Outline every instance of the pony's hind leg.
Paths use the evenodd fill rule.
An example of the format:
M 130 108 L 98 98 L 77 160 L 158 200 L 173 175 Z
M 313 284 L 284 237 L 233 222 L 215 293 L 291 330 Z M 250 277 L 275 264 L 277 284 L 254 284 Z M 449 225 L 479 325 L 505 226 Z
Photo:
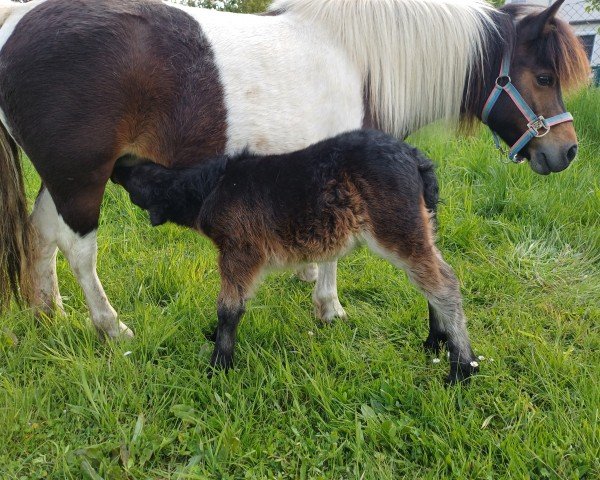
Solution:
M 111 305 L 105 293 L 96 271 L 97 253 L 97 229 L 82 236 L 73 231 L 63 220 L 59 218 L 59 227 L 58 246 L 67 259 L 78 282 L 84 293 L 93 325 L 101 337 L 106 336 L 110 338 L 133 337 L 133 332 L 123 323 L 118 320 L 116 312 Z
M 35 231 L 35 250 L 33 254 L 34 265 L 32 306 L 36 314 L 52 315 L 57 308 L 62 313 L 62 301 L 59 291 L 56 269 L 57 239 L 58 222 L 59 218 L 53 201 L 47 189 L 43 187 L 37 197 L 31 217 L 31 221 Z
M 337 261 L 319 263 L 317 281 L 313 293 L 313 302 L 315 310 L 315 315 L 324 322 L 329 323 L 335 318 L 346 318 L 347 314 L 340 303 L 338 298 L 337 287 Z
M 124 323 L 120 322 L 106 295 L 96 272 L 97 252 L 97 231 L 101 200 L 104 192 L 105 182 L 97 181 L 93 183 L 86 183 L 82 181 L 80 185 L 86 185 L 83 189 L 62 192 L 59 188 L 57 197 L 53 192 L 52 197 L 46 192 L 42 198 L 49 214 L 44 218 L 54 220 L 54 230 L 56 244 L 66 258 L 76 278 L 84 293 L 93 325 L 101 337 L 107 336 L 111 338 L 126 337 L 132 337 L 133 333 Z M 88 179 L 94 177 L 90 175 Z

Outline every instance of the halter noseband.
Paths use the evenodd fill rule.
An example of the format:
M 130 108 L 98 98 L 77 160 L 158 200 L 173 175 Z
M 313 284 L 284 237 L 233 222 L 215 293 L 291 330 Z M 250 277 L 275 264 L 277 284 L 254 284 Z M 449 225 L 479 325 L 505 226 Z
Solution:
M 509 73 L 511 55 L 508 51 L 504 56 L 501 63 L 500 73 L 495 82 L 495 85 L 484 106 L 482 113 L 482 122 L 487 125 L 489 116 L 501 93 L 505 91 L 527 120 L 527 129 L 519 139 L 510 148 L 508 155 L 509 160 L 520 163 L 516 158 L 518 153 L 524 148 L 529 141 L 535 137 L 544 137 L 550 130 L 551 126 L 566 122 L 573 121 L 572 115 L 568 112 L 559 114 L 547 119 L 540 115 L 536 115 L 520 94 L 512 82 Z M 501 150 L 500 141 L 497 134 L 492 129 L 492 133 L 496 147 Z

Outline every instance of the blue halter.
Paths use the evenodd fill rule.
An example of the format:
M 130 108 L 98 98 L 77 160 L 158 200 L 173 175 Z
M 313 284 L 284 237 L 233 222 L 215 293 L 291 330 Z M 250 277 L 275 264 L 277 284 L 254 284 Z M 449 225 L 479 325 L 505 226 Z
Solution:
M 484 106 L 482 113 L 482 122 L 487 125 L 489 116 L 493 108 L 503 91 L 506 92 L 527 120 L 527 129 L 514 145 L 511 146 L 508 155 L 509 160 L 520 163 L 517 159 L 517 154 L 526 146 L 529 141 L 535 137 L 544 137 L 550 130 L 551 126 L 566 122 L 574 121 L 572 115 L 568 112 L 559 114 L 547 119 L 540 115 L 536 115 L 520 94 L 512 82 L 509 73 L 511 54 L 506 52 L 501 63 L 500 73 L 495 82 L 495 85 Z M 494 141 L 496 148 L 501 149 L 498 135 L 492 130 Z

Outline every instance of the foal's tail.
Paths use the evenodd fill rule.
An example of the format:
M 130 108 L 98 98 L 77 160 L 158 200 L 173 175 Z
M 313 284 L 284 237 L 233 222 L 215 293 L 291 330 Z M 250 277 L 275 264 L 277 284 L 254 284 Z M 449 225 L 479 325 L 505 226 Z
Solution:
M 424 190 L 423 192 L 426 208 L 435 216 L 439 199 L 439 188 L 437 178 L 434 171 L 434 165 L 432 161 L 426 157 L 419 151 L 415 149 L 414 156 L 417 160 L 418 170 L 422 180 Z
M 0 312 L 7 306 L 13 294 L 17 301 L 30 299 L 32 290 L 32 273 L 33 231 L 29 219 L 21 166 L 17 145 L 8 133 L 4 126 L 0 123 Z

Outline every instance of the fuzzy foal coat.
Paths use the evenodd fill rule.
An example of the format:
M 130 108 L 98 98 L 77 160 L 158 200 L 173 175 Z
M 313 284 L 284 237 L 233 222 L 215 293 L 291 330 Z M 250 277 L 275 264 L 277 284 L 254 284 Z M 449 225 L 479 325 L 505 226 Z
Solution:
M 429 340 L 434 350 L 447 340 L 451 358 L 451 382 L 471 375 L 476 366 L 467 335 L 458 284 L 449 266 L 444 263 L 434 244 L 434 229 L 430 218 L 436 208 L 438 189 L 432 163 L 415 149 L 378 131 L 354 131 L 326 140 L 294 153 L 268 156 L 259 156 L 246 153 L 236 156 L 221 156 L 196 167 L 170 170 L 155 164 L 144 164 L 131 167 L 117 166 L 112 179 L 126 188 L 135 204 L 149 211 L 152 224 L 157 225 L 170 221 L 200 230 L 214 242 L 220 252 L 221 290 L 218 303 L 218 319 L 212 363 L 227 368 L 232 364 L 236 329 L 246 301 L 265 269 L 308 262 L 333 260 L 348 252 L 359 243 L 366 243 L 375 252 L 404 269 L 429 300 L 439 336 Z

